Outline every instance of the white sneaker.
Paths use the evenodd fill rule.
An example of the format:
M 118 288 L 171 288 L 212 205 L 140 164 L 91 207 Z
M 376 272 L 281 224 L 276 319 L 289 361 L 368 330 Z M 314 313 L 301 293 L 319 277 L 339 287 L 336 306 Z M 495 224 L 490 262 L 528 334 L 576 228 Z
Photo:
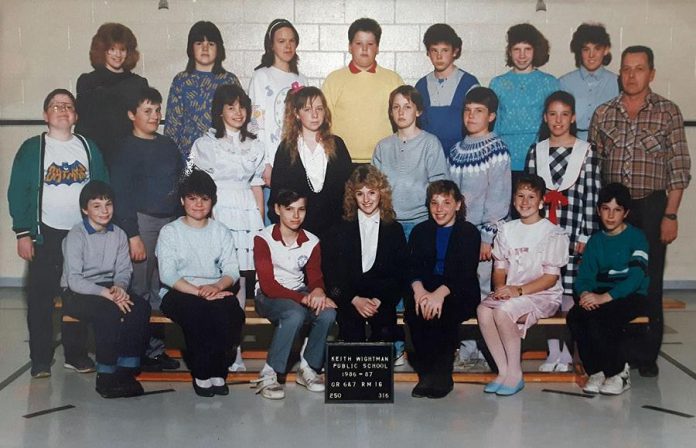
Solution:
M 406 361 L 406 354 L 407 353 L 403 352 L 394 360 L 394 366 L 401 366 L 405 365 Z
M 541 372 L 553 372 L 556 368 L 556 367 L 559 363 L 558 359 L 553 360 L 547 359 L 544 363 L 539 366 L 538 370 Z
M 256 394 L 261 394 L 262 397 L 269 399 L 277 400 L 285 398 L 284 386 L 278 383 L 277 378 L 277 374 L 275 373 L 264 375 L 250 382 L 256 386 Z
M 606 395 L 619 395 L 631 388 L 630 376 L 624 372 L 621 373 L 606 379 L 599 389 L 599 393 Z
M 323 392 L 325 389 L 324 381 L 322 375 L 317 374 L 311 367 L 299 368 L 296 378 L 296 383 L 305 387 L 310 391 L 315 392 Z
M 590 375 L 587 382 L 583 388 L 583 392 L 590 394 L 597 394 L 600 392 L 600 388 L 605 380 L 605 374 L 601 371 L 591 375 Z
M 238 372 L 246 372 L 247 370 L 246 366 L 244 362 L 239 363 L 235 361 L 233 364 L 228 367 L 228 371 L 233 373 Z
M 570 363 L 559 362 L 555 364 L 553 371 L 556 372 L 572 372 L 573 370 L 573 365 Z

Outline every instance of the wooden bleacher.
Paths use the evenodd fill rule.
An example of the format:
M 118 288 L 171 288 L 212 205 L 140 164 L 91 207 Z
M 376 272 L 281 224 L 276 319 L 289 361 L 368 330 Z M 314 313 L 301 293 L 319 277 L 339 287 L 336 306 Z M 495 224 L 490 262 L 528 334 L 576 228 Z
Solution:
M 575 372 L 524 372 L 524 378 L 526 382 L 563 382 L 582 383 L 585 379 L 581 364 L 575 363 Z M 191 380 L 190 373 L 186 370 L 176 370 L 178 371 L 144 372 L 137 378 L 142 381 L 175 382 L 187 382 Z M 460 383 L 487 383 L 495 378 L 496 374 L 488 372 L 455 372 L 453 374 L 454 381 Z M 246 326 L 260 326 L 271 325 L 268 320 L 257 315 L 252 304 L 245 305 Z M 258 370 L 228 374 L 227 381 L 231 383 L 245 383 L 258 377 Z M 552 317 L 539 320 L 537 325 L 546 326 L 553 326 L 566 325 L 566 313 L 562 312 Z M 395 373 L 395 382 L 416 382 L 418 378 L 416 372 L 397 369 Z M 662 305 L 665 310 L 680 310 L 685 309 L 685 303 L 677 300 L 665 298 Z M 243 351 L 244 360 L 264 360 L 266 356 L 266 351 Z M 158 311 L 153 311 L 149 322 L 160 324 L 172 324 L 171 320 Z M 546 352 L 523 352 L 523 360 L 542 360 L 546 358 Z M 630 324 L 641 325 L 646 325 L 649 321 L 647 317 L 641 316 L 633 320 Z M 470 319 L 463 322 L 462 326 L 478 326 L 477 319 Z M 167 350 L 168 355 L 177 358 L 181 358 L 180 350 Z M 62 318 L 63 322 L 77 322 L 77 319 L 64 315 Z M 295 381 L 295 373 L 288 373 L 288 381 Z M 61 300 L 56 300 L 56 308 L 62 308 Z M 403 317 L 398 317 L 398 324 L 403 326 Z

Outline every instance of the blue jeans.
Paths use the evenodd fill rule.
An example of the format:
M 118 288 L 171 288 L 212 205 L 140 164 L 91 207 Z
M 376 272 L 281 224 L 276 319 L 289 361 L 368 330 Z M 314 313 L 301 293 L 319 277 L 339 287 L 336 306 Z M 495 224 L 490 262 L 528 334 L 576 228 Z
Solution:
M 255 306 L 257 314 L 270 320 L 275 327 L 274 333 L 267 357 L 267 364 L 271 366 L 276 373 L 285 374 L 287 370 L 287 365 L 293 344 L 304 324 L 310 324 L 311 326 L 306 347 L 303 356 L 312 369 L 319 372 L 323 368 L 326 346 L 326 339 L 336 319 L 336 310 L 332 308 L 324 309 L 318 316 L 310 309 L 290 299 L 276 298 L 278 299 L 269 298 L 259 291 L 255 298 Z

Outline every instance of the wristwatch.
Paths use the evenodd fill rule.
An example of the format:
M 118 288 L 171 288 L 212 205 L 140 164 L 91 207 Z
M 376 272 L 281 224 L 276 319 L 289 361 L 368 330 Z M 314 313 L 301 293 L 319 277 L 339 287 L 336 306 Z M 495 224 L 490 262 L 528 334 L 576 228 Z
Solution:
M 673 221 L 676 221 L 677 219 L 677 214 L 671 213 L 665 213 L 663 216 L 663 217 Z
M 523 288 L 520 286 L 517 287 L 518 296 L 520 296 L 524 295 L 523 292 Z

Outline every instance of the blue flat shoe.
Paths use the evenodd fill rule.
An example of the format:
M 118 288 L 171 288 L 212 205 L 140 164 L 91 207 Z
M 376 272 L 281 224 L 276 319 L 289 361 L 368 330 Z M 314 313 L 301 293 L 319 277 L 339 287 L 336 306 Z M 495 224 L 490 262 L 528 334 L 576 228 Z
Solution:
M 485 385 L 484 390 L 483 388 L 484 393 L 495 393 L 503 386 L 501 385 L 503 384 L 492 381 Z
M 501 387 L 497 389 L 496 394 L 496 395 L 501 396 L 511 396 L 517 393 L 523 389 L 525 384 L 523 378 L 516 386 L 512 387 L 505 386 L 501 385 Z

